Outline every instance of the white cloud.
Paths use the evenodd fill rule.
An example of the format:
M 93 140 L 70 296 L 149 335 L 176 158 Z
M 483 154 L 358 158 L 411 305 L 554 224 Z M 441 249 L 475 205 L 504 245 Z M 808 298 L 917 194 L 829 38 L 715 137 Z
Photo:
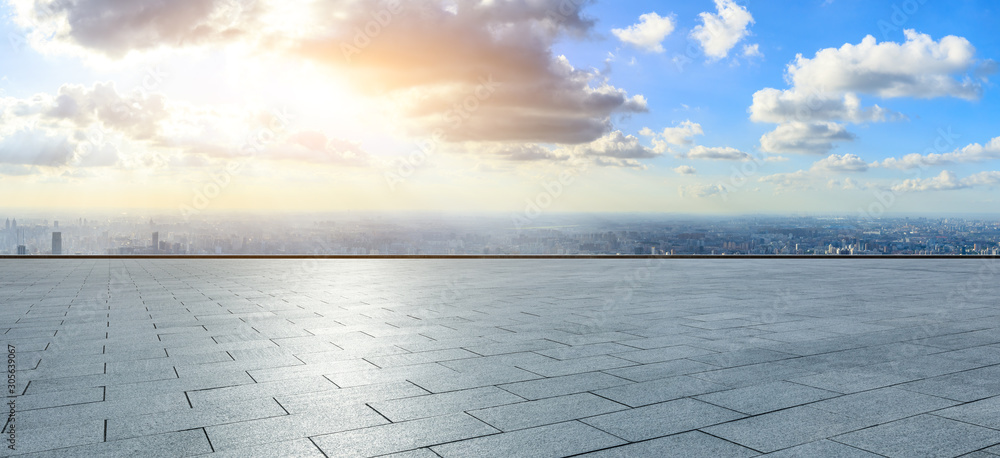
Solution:
M 826 154 L 835 147 L 834 142 L 850 141 L 854 139 L 854 135 L 848 132 L 843 125 L 832 123 L 817 123 L 813 124 L 796 122 L 779 125 L 775 130 L 762 136 L 760 142 L 762 151 L 774 153 L 809 154 Z
M 508 161 L 521 162 L 550 161 L 564 161 L 569 159 L 569 155 L 560 153 L 536 144 L 502 144 L 496 146 L 490 150 L 491 154 Z
M 843 95 L 795 88 L 783 91 L 771 88 L 766 88 L 753 94 L 753 102 L 750 108 L 750 119 L 755 122 L 782 123 L 794 121 L 803 122 L 816 122 L 839 121 L 855 123 L 878 122 L 903 118 L 902 116 L 880 106 L 862 107 L 860 98 L 851 92 Z
M 743 57 L 763 57 L 763 53 L 759 50 L 759 44 L 751 44 L 753 45 L 747 44 L 749 45 L 744 45 L 743 50 Z
M 813 166 L 813 170 L 837 172 L 866 172 L 871 166 L 858 156 L 853 154 L 840 155 L 834 154 L 817 162 Z
M 839 48 L 821 49 L 811 59 L 800 55 L 788 66 L 786 77 L 792 87 L 785 90 L 766 88 L 755 93 L 749 112 L 752 121 L 780 124 L 775 131 L 763 137 L 761 147 L 766 151 L 781 151 L 820 154 L 828 153 L 836 141 L 851 141 L 855 137 L 835 122 L 852 123 L 880 122 L 907 119 L 902 115 L 876 105 L 864 107 L 858 94 L 867 94 L 883 98 L 905 97 L 930 98 L 947 96 L 968 99 L 980 98 L 987 76 L 993 67 L 993 61 L 977 61 L 974 47 L 964 38 L 949 35 L 936 42 L 928 35 L 905 30 L 905 43 L 879 42 L 869 35 L 856 45 L 848 43 Z
M 637 137 L 630 135 L 626 135 L 620 131 L 616 131 L 607 135 L 590 143 L 576 146 L 571 149 L 576 155 L 598 157 L 608 159 L 643 159 L 654 158 L 660 156 L 658 152 L 641 144 Z
M 975 49 L 966 38 L 947 36 L 936 42 L 928 35 L 905 30 L 906 42 L 902 43 L 887 42 L 877 43 L 873 35 L 866 36 L 859 45 L 846 44 L 839 48 L 828 48 L 820 51 L 811 59 L 798 55 L 795 60 L 788 68 L 788 75 L 795 88 L 837 93 L 854 92 L 870 94 L 885 98 L 901 97 L 930 98 L 947 96 L 978 100 L 982 93 L 982 82 L 968 77 L 968 73 L 976 67 Z
M 959 180 L 954 172 L 948 171 L 943 171 L 938 176 L 927 179 L 909 179 L 892 187 L 892 191 L 901 192 L 925 191 L 940 190 L 952 190 L 968 187 Z
M 752 15 L 744 8 L 732 0 L 715 0 L 717 14 L 706 12 L 700 14 L 702 24 L 696 26 L 691 33 L 691 37 L 700 43 L 706 55 L 713 59 L 719 59 L 727 57 L 730 50 L 749 34 L 748 25 L 755 23 Z
M 752 159 L 750 155 L 737 149 L 730 147 L 714 147 L 696 146 L 685 153 L 679 154 L 678 157 L 687 159 L 708 160 L 717 160 L 744 161 Z
M 726 192 L 726 189 L 721 185 L 685 185 L 679 186 L 678 190 L 681 197 L 685 197 L 706 198 L 722 194 Z
M 696 168 L 689 166 L 685 165 L 672 169 L 675 173 L 683 175 L 693 175 L 697 173 Z
M 761 177 L 758 181 L 774 185 L 779 192 L 791 190 L 797 190 L 802 191 L 815 189 L 813 185 L 818 181 L 817 177 L 808 171 L 801 170 L 791 173 L 781 173 Z
M 690 120 L 686 120 L 674 127 L 669 127 L 658 133 L 647 127 L 640 130 L 640 135 L 654 137 L 653 142 L 658 146 L 658 150 L 662 152 L 668 149 L 667 145 L 687 146 L 692 144 L 694 136 L 705 135 L 701 125 Z
M 646 99 L 610 85 L 600 70 L 576 68 L 551 48 L 563 36 L 585 37 L 593 30 L 593 22 L 582 14 L 588 3 L 557 0 L 458 2 L 449 5 L 437 0 L 409 0 L 397 3 L 374 0 L 316 2 L 265 0 L 179 0 L 168 2 L 160 0 L 15 0 L 15 22 L 31 30 L 52 30 L 51 45 L 116 60 L 137 53 L 238 44 L 250 53 L 280 55 L 282 59 L 317 62 L 338 72 L 360 96 L 397 104 L 407 131 L 425 135 L 442 129 L 445 142 L 498 141 L 578 144 L 593 141 L 614 130 L 613 115 L 647 112 Z M 473 117 L 465 109 L 456 114 L 456 106 L 476 106 Z M 361 32 L 378 25 L 377 38 Z M 394 13 L 390 3 L 400 6 Z
M 662 45 L 662 41 L 675 30 L 675 22 L 669 17 L 661 17 L 656 12 L 640 15 L 640 22 L 625 29 L 612 29 L 612 33 L 623 42 L 648 52 L 661 53 L 665 51 Z
M 996 137 L 984 145 L 976 143 L 948 153 L 930 153 L 923 155 L 915 153 L 898 158 L 888 158 L 882 161 L 880 166 L 885 168 L 900 169 L 907 169 L 931 167 L 959 163 L 977 163 L 1000 159 L 1000 137 Z
M 954 172 L 945 170 L 941 172 L 938 176 L 927 179 L 910 179 L 892 187 L 892 190 L 898 192 L 914 192 L 955 190 L 977 187 L 990 187 L 1000 185 L 1000 172 L 994 171 L 986 171 L 978 173 L 960 180 Z
M 17 165 L 57 167 L 67 164 L 73 157 L 75 146 L 65 135 L 61 135 L 38 128 L 26 128 L 3 136 L 0 140 L 0 163 Z

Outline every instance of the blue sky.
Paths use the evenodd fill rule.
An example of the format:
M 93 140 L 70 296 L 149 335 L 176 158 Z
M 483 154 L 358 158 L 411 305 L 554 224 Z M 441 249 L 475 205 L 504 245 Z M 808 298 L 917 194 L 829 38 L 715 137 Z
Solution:
M 44 0 L 7 0 L 2 6 L 4 46 L 0 46 L 0 190 L 23 207 L 125 208 L 152 207 L 183 213 L 228 209 L 502 211 L 642 211 L 688 213 L 848 213 L 876 217 L 896 213 L 994 213 L 1000 176 L 1000 101 L 995 82 L 1000 50 L 1000 7 L 989 1 L 866 2 L 857 0 L 630 2 L 567 0 L 276 1 L 270 0 L 51 2 Z

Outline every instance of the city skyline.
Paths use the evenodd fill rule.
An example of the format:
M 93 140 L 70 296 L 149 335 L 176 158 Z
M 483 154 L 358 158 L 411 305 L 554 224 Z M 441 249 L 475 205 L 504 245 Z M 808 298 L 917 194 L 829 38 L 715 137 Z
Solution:
M 296 214 L 279 217 L 239 215 L 191 220 L 175 219 L 163 215 L 151 216 L 127 215 L 63 219 L 62 223 L 45 219 L 9 219 L 0 233 L 0 255 L 225 255 L 285 255 L 388 256 L 542 255 L 546 256 L 695 255 L 703 256 L 778 255 L 952 256 L 957 255 L 997 256 L 1000 252 L 1000 220 L 911 217 L 878 219 L 851 217 L 781 217 L 762 215 L 731 217 L 592 214 L 544 215 L 529 221 L 530 225 L 519 225 L 519 220 L 500 214 L 462 215 Z
M 690 214 L 917 214 L 996 213 L 995 188 L 1000 182 L 1000 133 L 994 125 L 1000 97 L 995 89 L 997 5 L 985 1 L 888 3 L 836 0 L 783 3 L 722 0 L 687 2 L 592 2 L 584 0 L 279 2 L 271 0 L 230 0 L 186 5 L 139 1 L 117 4 L 9 0 L 2 4 L 0 31 L 9 38 L 0 55 L 7 64 L 0 72 L 0 191 L 7 207 L 20 211 L 58 209 L 153 209 L 187 218 L 218 211 L 362 211 L 527 212 L 533 204 L 545 212 L 660 212 Z

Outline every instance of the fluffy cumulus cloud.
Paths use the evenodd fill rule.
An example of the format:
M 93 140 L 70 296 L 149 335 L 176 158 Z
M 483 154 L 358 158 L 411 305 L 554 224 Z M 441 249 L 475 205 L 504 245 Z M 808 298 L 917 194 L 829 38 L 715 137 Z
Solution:
M 120 93 L 112 84 L 98 83 L 91 87 L 65 85 L 55 94 L 37 94 L 27 99 L 0 98 L 0 163 L 34 166 L 26 171 L 33 173 L 68 167 L 74 170 L 70 175 L 80 175 L 80 168 L 107 167 L 155 169 L 161 167 L 197 167 L 221 163 L 232 158 L 253 156 L 258 159 L 347 166 L 375 166 L 371 156 L 356 143 L 327 137 L 323 133 L 312 131 L 285 131 L 286 123 L 275 121 L 280 114 L 269 112 L 242 113 L 171 102 L 161 95 L 142 92 Z M 257 141 L 249 134 L 267 128 L 267 141 Z
M 702 24 L 697 25 L 691 32 L 691 37 L 700 43 L 703 50 L 708 57 L 714 59 L 721 59 L 727 57 L 730 50 L 734 47 L 749 34 L 749 26 L 754 23 L 753 17 L 746 8 L 737 4 L 732 0 L 715 0 L 717 13 L 704 12 L 700 14 Z
M 779 125 L 775 130 L 761 137 L 761 151 L 774 153 L 811 154 L 826 154 L 834 148 L 836 142 L 850 141 L 855 138 L 853 134 L 849 133 L 843 125 L 835 123 L 812 123 L 793 122 Z
M 939 175 L 928 179 L 909 179 L 892 187 L 892 191 L 903 192 L 942 191 L 963 189 L 977 187 L 994 187 L 1000 184 L 1000 172 L 994 171 L 981 172 L 961 179 L 953 172 L 945 170 L 941 172 Z
M 262 19 L 271 8 L 271 3 L 265 0 L 176 0 L 168 2 L 157 0 L 83 0 L 63 1 L 41 0 L 12 0 L 17 22 L 30 31 L 28 40 L 45 40 L 60 47 L 82 49 L 115 58 L 122 57 L 132 51 L 142 51 L 168 47 L 185 47 L 211 43 L 222 43 L 252 36 L 270 27 Z
M 707 198 L 722 195 L 727 192 L 726 188 L 722 185 L 684 185 L 677 188 L 681 197 Z
M 599 71 L 575 68 L 565 57 L 554 55 L 551 48 L 558 36 L 588 34 L 593 24 L 582 16 L 583 3 L 560 0 L 459 2 L 449 9 L 436 0 L 415 0 L 400 3 L 402 11 L 392 16 L 392 22 L 370 38 L 360 34 L 383 3 L 370 1 L 353 2 L 350 7 L 320 8 L 315 14 L 325 25 L 324 32 L 293 41 L 291 53 L 335 67 L 364 93 L 417 102 L 403 111 L 428 133 L 440 128 L 446 141 L 507 141 L 553 143 L 589 143 L 613 131 L 611 115 L 647 112 L 646 100 L 610 85 Z
M 633 160 L 654 158 L 660 156 L 658 152 L 642 144 L 636 136 L 626 135 L 620 131 L 615 131 L 599 139 L 587 144 L 575 146 L 572 150 L 576 155 L 602 158 L 606 160 L 600 164 L 605 165 L 616 159 Z
M 675 173 L 683 175 L 693 175 L 697 173 L 695 168 L 690 166 L 685 165 L 672 169 Z
M 807 190 L 814 189 L 814 185 L 817 183 L 817 177 L 809 171 L 802 170 L 792 173 L 782 173 L 765 176 L 759 178 L 759 182 L 773 185 L 779 192 L 791 190 Z
M 766 88 L 753 94 L 753 102 L 749 110 L 751 120 L 755 122 L 771 123 L 800 122 L 821 122 L 838 121 L 855 123 L 876 122 L 899 119 L 903 116 L 876 105 L 869 107 L 863 107 L 860 99 L 855 93 L 838 94 L 826 93 L 805 89 L 780 90 L 771 88 Z
M 468 2 L 357 0 L 337 0 L 320 2 L 261 0 L 79 0 L 54 2 L 50 0 L 13 0 L 17 23 L 46 37 L 46 43 L 117 59 L 135 52 L 237 43 L 248 49 L 321 64 L 347 80 L 359 94 L 394 103 L 406 124 L 406 131 L 422 135 L 437 133 L 446 142 L 508 142 L 574 144 L 590 143 L 614 131 L 613 116 L 648 112 L 646 99 L 613 86 L 599 70 L 575 68 L 565 57 L 554 54 L 551 46 L 562 37 L 586 38 L 595 24 L 582 11 L 591 2 L 568 2 L 564 0 L 505 0 Z M 641 41 L 664 33 L 670 18 L 648 16 L 627 35 Z M 72 118 L 78 94 L 70 94 L 55 115 Z
M 55 167 L 67 164 L 73 157 L 75 146 L 66 136 L 40 129 L 26 128 L 11 133 L 0 138 L 0 163 L 18 165 L 29 165 Z
M 661 53 L 665 51 L 662 45 L 663 40 L 675 30 L 675 23 L 671 17 L 661 17 L 656 12 L 640 15 L 640 22 L 623 29 L 612 29 L 612 33 L 620 40 L 625 43 L 648 52 Z
M 870 164 L 867 163 L 857 155 L 850 154 L 840 155 L 833 154 L 828 157 L 817 162 L 813 166 L 813 170 L 821 171 L 844 172 L 865 172 L 870 168 Z
M 752 159 L 751 155 L 747 153 L 731 147 L 707 147 L 698 145 L 692 148 L 687 152 L 679 154 L 678 157 L 686 159 L 707 160 L 747 161 Z
M 879 44 L 871 34 L 864 38 L 859 45 L 846 44 L 839 48 L 822 49 L 811 59 L 798 55 L 795 60 L 788 68 L 788 75 L 795 88 L 837 93 L 854 92 L 870 94 L 885 98 L 901 97 L 930 98 L 946 96 L 977 100 L 981 96 L 983 80 L 972 78 L 971 73 L 980 62 L 975 58 L 976 50 L 966 38 L 947 36 L 936 42 L 928 35 L 906 30 L 904 43 L 884 42 Z
M 936 153 L 932 152 L 925 154 L 914 153 L 898 158 L 887 158 L 880 163 L 881 167 L 893 169 L 908 169 L 932 167 L 962 163 L 977 163 L 1000 159 L 1000 136 L 984 144 L 975 143 L 948 153 Z
M 513 162 L 564 161 L 571 158 L 565 151 L 556 151 L 537 144 L 498 144 L 482 148 L 486 155 Z
M 863 106 L 860 94 L 884 98 L 909 97 L 919 98 L 954 97 L 965 99 L 979 99 L 993 62 L 976 60 L 974 47 L 964 38 L 949 35 L 936 42 L 928 35 L 906 30 L 904 43 L 887 42 L 879 43 L 869 35 L 858 44 L 846 44 L 839 48 L 821 49 L 810 59 L 799 54 L 788 67 L 786 76 L 792 87 L 784 90 L 766 88 L 755 93 L 749 110 L 751 121 L 780 124 L 774 131 L 761 137 L 761 146 L 764 151 L 815 154 L 827 154 L 837 142 L 853 141 L 854 137 L 841 123 L 862 123 L 900 120 L 906 117 L 878 105 Z

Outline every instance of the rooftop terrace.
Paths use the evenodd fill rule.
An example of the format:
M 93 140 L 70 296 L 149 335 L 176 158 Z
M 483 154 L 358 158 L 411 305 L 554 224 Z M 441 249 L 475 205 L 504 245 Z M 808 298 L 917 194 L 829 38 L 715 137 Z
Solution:
M 767 259 L 447 260 L 75 259 L 0 260 L 0 331 L 2 342 L 14 347 L 15 385 L 14 450 L 7 449 L 11 421 L 5 427 L 2 453 L 28 456 L 378 456 L 664 456 L 705 457 L 882 456 L 1000 457 L 1000 261 L 985 259 Z

